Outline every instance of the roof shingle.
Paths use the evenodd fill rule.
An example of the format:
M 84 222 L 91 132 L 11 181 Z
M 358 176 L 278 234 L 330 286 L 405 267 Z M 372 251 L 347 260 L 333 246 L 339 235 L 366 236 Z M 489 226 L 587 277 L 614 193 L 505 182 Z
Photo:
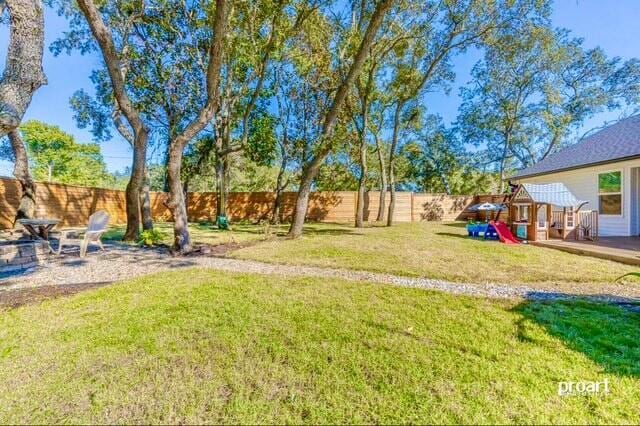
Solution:
M 556 153 L 550 155 L 545 159 L 515 174 L 512 178 L 520 178 L 551 173 L 570 169 L 579 168 L 633 158 L 640 157 L 640 114 L 622 120 L 617 123 L 603 129 L 575 144 L 567 147 Z

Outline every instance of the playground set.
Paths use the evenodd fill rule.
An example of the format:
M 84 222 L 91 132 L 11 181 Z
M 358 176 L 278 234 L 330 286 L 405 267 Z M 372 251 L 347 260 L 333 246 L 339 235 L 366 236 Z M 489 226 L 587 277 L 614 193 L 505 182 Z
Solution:
M 474 206 L 470 209 L 477 212 L 494 210 L 498 212 L 495 219 L 484 222 L 472 221 L 467 225 L 467 229 L 469 237 L 499 240 L 506 244 L 517 244 L 530 241 L 541 241 L 553 239 L 598 240 L 598 211 L 582 209 L 588 202 L 578 200 L 563 183 L 539 184 L 528 184 L 513 185 L 511 194 L 506 196 L 504 203 L 497 205 L 486 203 Z M 507 221 L 498 220 L 503 210 L 507 210 Z

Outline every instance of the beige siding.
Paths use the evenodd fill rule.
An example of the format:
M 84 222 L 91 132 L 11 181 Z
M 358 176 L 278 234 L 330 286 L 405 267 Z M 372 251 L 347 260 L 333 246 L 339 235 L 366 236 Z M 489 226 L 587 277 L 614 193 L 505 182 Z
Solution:
M 563 183 L 580 199 L 589 202 L 583 209 L 592 210 L 598 210 L 598 174 L 611 171 L 622 171 L 623 181 L 623 210 L 622 215 L 616 216 L 600 215 L 600 236 L 626 236 L 631 235 L 632 224 L 631 187 L 631 172 L 633 168 L 640 167 L 640 159 L 621 162 L 556 173 L 541 176 L 519 179 L 517 183 L 550 183 L 559 182 Z

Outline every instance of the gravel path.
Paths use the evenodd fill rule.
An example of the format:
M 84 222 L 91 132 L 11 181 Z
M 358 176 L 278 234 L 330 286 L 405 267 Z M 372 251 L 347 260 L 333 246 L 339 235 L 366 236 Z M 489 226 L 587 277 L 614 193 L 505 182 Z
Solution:
M 55 257 L 44 266 L 28 271 L 22 275 L 0 279 L 0 297 L 7 292 L 53 286 L 82 286 L 93 287 L 165 270 L 172 270 L 189 267 L 201 267 L 233 272 L 267 274 L 287 276 L 306 276 L 326 278 L 338 278 L 347 280 L 380 283 L 409 287 L 438 290 L 447 293 L 496 298 L 523 298 L 539 300 L 550 300 L 575 297 L 574 295 L 527 287 L 504 284 L 472 284 L 448 282 L 443 280 L 422 278 L 411 278 L 372 272 L 304 266 L 269 264 L 259 262 L 201 255 L 177 258 L 171 256 L 166 249 L 146 249 L 120 244 L 108 244 L 106 253 L 91 252 L 85 259 L 79 258 L 77 252 L 66 253 L 59 257 Z M 624 301 L 629 299 L 601 295 L 600 299 Z

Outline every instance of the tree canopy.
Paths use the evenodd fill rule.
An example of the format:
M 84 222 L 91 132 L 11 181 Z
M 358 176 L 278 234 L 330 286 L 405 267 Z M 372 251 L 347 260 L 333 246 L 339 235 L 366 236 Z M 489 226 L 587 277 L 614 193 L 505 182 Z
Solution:
M 485 162 L 495 164 L 502 182 L 510 170 L 529 166 L 571 142 L 570 134 L 581 126 L 585 120 L 604 110 L 622 110 L 628 106 L 636 106 L 640 87 L 640 63 L 635 59 L 624 63 L 618 58 L 608 58 L 601 48 L 584 49 L 582 39 L 574 38 L 565 30 L 528 23 L 522 31 L 507 30 L 501 33 L 487 46 L 484 58 L 472 69 L 472 82 L 462 90 L 463 102 L 460 109 L 459 126 L 466 140 L 483 151 Z
M 99 145 L 95 143 L 78 143 L 73 136 L 63 131 L 60 127 L 51 125 L 35 120 L 31 120 L 22 124 L 20 128 L 29 158 L 31 171 L 36 180 L 75 185 L 98 187 L 110 187 L 114 185 L 115 179 L 107 170 Z M 10 150 L 3 149 L 3 157 L 10 158 L 12 154 Z
M 56 54 L 75 51 L 100 57 L 90 76 L 94 89 L 80 89 L 69 99 L 78 127 L 90 129 L 96 142 L 108 143 L 119 133 L 133 148 L 131 167 L 108 179 L 96 144 L 78 144 L 61 130 L 41 123 L 27 123 L 12 141 L 11 152 L 20 154 L 25 144 L 35 178 L 47 180 L 51 163 L 53 180 L 94 185 L 127 185 L 127 238 L 135 239 L 140 227 L 151 226 L 148 205 L 150 189 L 168 191 L 167 205 L 174 216 L 174 248 L 182 253 L 191 250 L 184 193 L 188 191 L 215 191 L 218 197 L 212 216 L 225 217 L 228 191 L 276 191 L 271 220 L 281 221 L 283 191 L 298 191 L 289 237 L 300 236 L 312 190 L 353 190 L 358 192 L 356 226 L 363 226 L 366 191 L 380 190 L 378 220 L 393 225 L 396 189 L 461 194 L 502 191 L 510 172 L 537 162 L 579 138 L 585 122 L 600 113 L 615 111 L 620 117 L 637 112 L 640 99 L 640 60 L 611 57 L 599 47 L 590 48 L 568 30 L 550 24 L 551 0 L 495 0 L 425 1 L 391 0 L 342 1 L 330 0 L 226 0 L 204 1 L 155 0 L 141 1 L 47 0 L 68 19 L 69 29 L 49 47 Z M 460 89 L 460 107 L 455 122 L 444 122 L 431 95 L 436 92 L 449 94 L 456 75 L 455 58 L 472 50 L 482 55 L 471 71 L 471 80 Z M 32 92 L 22 88 L 14 117 L 21 118 Z M 14 75 L 1 87 L 29 86 Z M 91 163 L 91 173 L 71 172 L 82 161 Z M 42 84 L 42 74 L 34 67 L 34 86 Z M 6 8 L 25 6 L 24 0 L 11 0 Z M 38 39 L 28 47 L 37 54 L 42 41 Z M 12 53 L 9 60 L 21 61 Z

